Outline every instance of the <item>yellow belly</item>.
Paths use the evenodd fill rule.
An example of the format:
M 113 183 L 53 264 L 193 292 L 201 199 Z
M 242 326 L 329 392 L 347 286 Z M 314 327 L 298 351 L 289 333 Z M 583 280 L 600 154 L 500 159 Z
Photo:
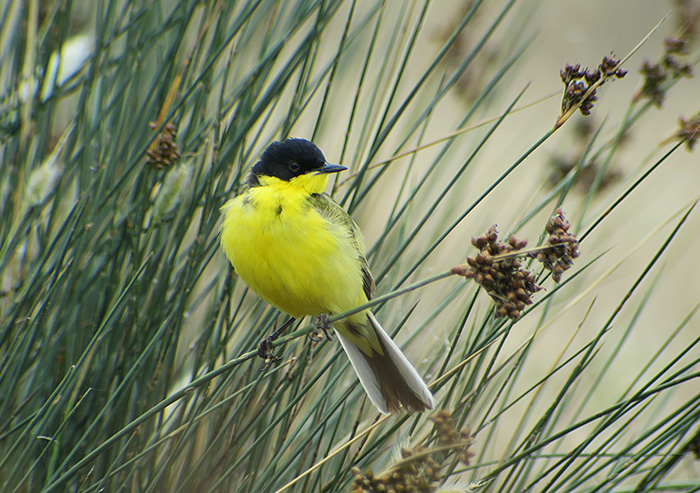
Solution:
M 308 315 L 317 316 L 323 313 L 338 313 L 365 302 L 359 253 L 350 239 L 350 231 L 345 227 L 331 223 L 317 212 L 306 199 L 306 192 L 284 183 L 274 186 L 256 187 L 249 189 L 246 193 L 231 200 L 223 207 L 224 219 L 221 231 L 221 244 L 238 275 L 259 296 L 280 310 L 296 318 Z

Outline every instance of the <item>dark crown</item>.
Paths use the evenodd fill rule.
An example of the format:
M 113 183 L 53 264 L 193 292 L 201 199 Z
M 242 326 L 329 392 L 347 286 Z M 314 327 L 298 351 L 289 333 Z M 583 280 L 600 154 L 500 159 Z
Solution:
M 263 153 L 260 160 L 252 169 L 252 175 L 257 176 L 272 176 L 284 180 L 289 180 L 295 177 L 323 168 L 327 162 L 320 149 L 310 141 L 303 139 L 288 139 L 280 142 L 274 142 L 267 147 Z

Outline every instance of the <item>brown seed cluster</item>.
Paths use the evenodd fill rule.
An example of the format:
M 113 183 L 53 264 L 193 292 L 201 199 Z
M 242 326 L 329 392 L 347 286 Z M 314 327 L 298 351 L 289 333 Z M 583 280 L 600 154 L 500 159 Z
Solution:
M 468 429 L 456 430 L 450 411 L 439 411 L 430 418 L 434 424 L 434 432 L 437 437 L 437 445 L 431 448 L 417 446 L 412 449 L 401 449 L 401 460 L 386 473 L 377 477 L 370 471 L 362 471 L 356 467 L 352 469 L 354 477 L 352 488 L 352 493 L 397 492 L 409 492 L 426 493 L 435 491 L 441 478 L 441 472 L 443 465 L 449 463 L 454 458 L 468 466 L 470 458 L 474 455 L 469 449 L 473 441 Z
M 452 418 L 452 413 L 448 410 L 440 410 L 431 416 L 431 420 L 434 424 L 434 431 L 438 438 L 438 444 L 442 446 L 449 446 L 455 455 L 457 460 L 468 466 L 474 453 L 469 450 L 474 441 L 471 435 L 469 428 L 457 429 Z
M 579 118 L 574 121 L 572 130 L 573 142 L 563 151 L 557 151 L 549 156 L 547 163 L 549 171 L 545 184 L 552 189 L 561 183 L 575 168 L 573 191 L 584 194 L 588 194 L 592 187 L 596 186 L 595 193 L 600 193 L 619 182 L 623 175 L 616 161 L 607 162 L 604 169 L 597 155 L 588 158 L 590 140 L 593 136 L 596 129 L 600 124 L 595 122 L 595 118 Z M 631 127 L 627 126 L 616 141 L 619 150 L 629 141 Z M 583 168 L 580 164 L 585 161 Z
M 177 129 L 173 123 L 168 123 L 159 134 L 146 152 L 147 155 L 146 164 L 154 169 L 159 170 L 171 167 L 180 156 L 176 140 L 177 136 Z M 154 130 L 160 125 L 155 122 L 149 122 L 150 130 Z
M 507 317 L 511 319 L 517 319 L 525 307 L 533 303 L 531 298 L 534 293 L 542 289 L 536 282 L 535 275 L 523 267 L 521 260 L 515 256 L 507 256 L 501 259 L 495 257 L 513 253 L 523 249 L 527 244 L 527 240 L 520 240 L 513 235 L 509 237 L 507 242 L 499 241 L 496 225 L 492 225 L 486 234 L 472 238 L 472 244 L 481 251 L 474 257 L 467 257 L 467 263 L 469 270 L 464 273 L 465 277 L 473 279 L 487 292 L 496 303 L 496 318 Z
M 644 61 L 639 71 L 644 77 L 644 83 L 635 99 L 644 98 L 651 100 L 654 105 L 661 107 L 665 99 L 666 91 L 665 83 L 669 80 L 676 79 L 682 77 L 692 77 L 692 68 L 690 64 L 680 61 L 679 58 L 687 54 L 686 42 L 682 39 L 670 38 L 666 38 L 664 53 L 661 59 L 658 63 L 652 63 L 648 60 Z
M 574 185 L 574 190 L 580 193 L 587 194 L 593 185 L 597 185 L 596 193 L 600 193 L 619 182 L 622 177 L 622 173 L 612 165 L 608 165 L 603 174 L 602 178 L 598 178 L 601 171 L 601 165 L 597 160 L 593 159 L 586 163 L 584 167 L 578 171 Z M 546 183 L 549 187 L 553 188 L 559 184 L 574 168 L 578 167 L 582 155 L 573 153 L 569 156 L 559 156 L 555 155 L 550 157 L 547 164 L 550 168 Z M 588 121 L 582 119 L 579 121 Z
M 594 105 L 598 98 L 596 89 L 584 99 L 584 96 L 588 90 L 602 78 L 606 79 L 599 85 L 601 85 L 609 78 L 615 78 L 620 79 L 624 77 L 628 71 L 619 68 L 620 61 L 612 56 L 606 56 L 595 70 L 583 69 L 580 64 L 572 65 L 568 64 L 560 72 L 561 78 L 566 87 L 562 101 L 562 115 L 574 106 L 580 103 L 580 110 L 583 115 L 589 115 Z
M 681 140 L 686 142 L 688 149 L 692 151 L 696 142 L 700 137 L 700 112 L 687 120 L 683 118 L 680 118 L 680 129 L 678 133 L 678 136 Z
M 570 224 L 566 219 L 562 209 L 558 208 L 554 216 L 549 219 L 545 229 L 549 236 L 544 246 L 526 250 L 527 242 L 510 235 L 506 243 L 499 239 L 496 225 L 491 226 L 486 234 L 472 238 L 472 244 L 480 251 L 475 257 L 468 257 L 466 263 L 452 267 L 451 273 L 473 280 L 483 288 L 496 303 L 495 318 L 508 317 L 513 320 L 519 318 L 523 310 L 533 303 L 532 295 L 542 289 L 537 283 L 535 274 L 524 267 L 522 259 L 534 259 L 542 263 L 547 270 L 552 271 L 554 282 L 560 282 L 562 273 L 573 265 L 573 260 L 579 256 L 578 245 L 575 234 L 570 231 Z
M 640 96 L 651 100 L 657 107 L 661 107 L 665 97 L 665 88 L 662 86 L 669 76 L 660 64 L 654 64 L 646 60 L 643 64 L 639 71 L 644 77 L 644 82 L 642 87 Z
M 571 225 L 566 219 L 563 211 L 560 207 L 546 224 L 546 231 L 549 235 L 544 248 L 532 255 L 537 260 L 542 263 L 546 269 L 552 272 L 552 277 L 555 282 L 560 282 L 562 273 L 573 265 L 573 260 L 579 256 L 578 245 L 575 234 L 569 231 Z
M 385 475 L 376 476 L 370 471 L 363 472 L 358 468 L 352 468 L 354 479 L 351 491 L 355 493 L 404 492 L 416 492 L 425 493 L 434 492 L 436 487 L 435 483 L 440 479 L 441 466 L 422 447 L 418 446 L 412 450 L 402 449 L 402 460 L 401 465 Z
M 479 8 L 472 10 L 477 0 L 463 0 L 455 5 L 460 10 L 453 15 L 446 17 L 446 23 L 438 26 L 436 37 L 441 46 L 451 40 L 451 41 L 443 59 L 449 76 L 452 77 L 456 71 L 460 71 L 455 84 L 456 94 L 471 105 L 479 96 L 490 80 L 493 69 L 500 51 L 497 43 L 490 40 L 483 44 L 475 55 L 470 54 L 481 41 L 481 36 L 476 30 L 466 29 L 459 30 L 455 39 L 453 35 L 464 18 L 469 15 L 474 25 L 478 25 L 485 13 L 484 9 Z M 466 58 L 471 58 L 468 67 L 464 68 L 464 62 Z

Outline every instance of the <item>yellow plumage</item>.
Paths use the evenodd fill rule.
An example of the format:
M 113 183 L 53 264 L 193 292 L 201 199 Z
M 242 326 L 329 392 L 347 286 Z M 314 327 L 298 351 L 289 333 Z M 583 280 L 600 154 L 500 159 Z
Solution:
M 298 139 L 270 145 L 256 165 L 241 193 L 222 207 L 224 216 L 220 239 L 223 250 L 241 279 L 266 302 L 295 318 L 339 313 L 364 303 L 372 296 L 374 285 L 365 257 L 365 245 L 360 230 L 344 210 L 323 192 L 327 184 L 328 174 L 345 168 L 327 164 L 321 152 L 310 142 Z M 434 401 L 422 380 L 381 327 L 368 309 L 334 324 L 342 344 L 371 399 L 382 412 L 393 412 L 402 405 L 410 410 L 422 410 L 433 407 Z
M 318 316 L 323 313 L 339 312 L 365 302 L 358 254 L 350 246 L 347 229 L 329 222 L 305 200 L 309 193 L 300 183 L 283 181 L 276 178 L 265 178 L 265 186 L 256 187 L 227 203 L 223 208 L 225 218 L 222 230 L 222 246 L 240 277 L 261 297 L 280 310 L 298 318 L 308 315 Z M 327 175 L 319 175 L 308 177 L 322 183 L 327 182 Z M 333 265 L 333 272 L 328 272 L 328 265 Z M 238 233 L 246 230 L 245 236 Z

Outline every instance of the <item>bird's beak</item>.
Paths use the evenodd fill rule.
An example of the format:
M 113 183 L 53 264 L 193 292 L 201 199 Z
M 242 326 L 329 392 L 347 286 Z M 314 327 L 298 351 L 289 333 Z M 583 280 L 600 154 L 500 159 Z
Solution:
M 342 171 L 347 170 L 347 167 L 340 165 L 325 163 L 325 165 L 321 168 L 317 170 L 316 169 L 316 174 L 324 174 L 341 172 Z

